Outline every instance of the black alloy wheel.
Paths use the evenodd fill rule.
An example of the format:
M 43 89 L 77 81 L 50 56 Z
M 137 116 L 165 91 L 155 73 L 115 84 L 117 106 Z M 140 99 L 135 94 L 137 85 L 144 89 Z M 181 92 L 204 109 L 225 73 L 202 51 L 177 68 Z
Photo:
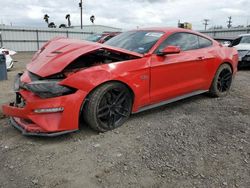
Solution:
M 103 132 L 114 129 L 122 125 L 129 117 L 131 112 L 132 104 L 132 96 L 128 88 L 124 85 L 120 83 L 116 82 L 111 82 L 113 83 L 108 83 L 99 87 L 90 95 L 89 100 L 85 106 L 84 114 L 86 122 L 94 129 L 100 132 Z
M 231 71 L 227 69 L 223 69 L 219 75 L 217 83 L 217 87 L 220 92 L 227 92 L 230 88 L 232 81 L 232 75 Z
M 227 95 L 230 90 L 232 84 L 233 78 L 232 70 L 229 64 L 222 64 L 218 69 L 215 75 L 211 86 L 209 90 L 209 93 L 214 97 L 219 97 Z

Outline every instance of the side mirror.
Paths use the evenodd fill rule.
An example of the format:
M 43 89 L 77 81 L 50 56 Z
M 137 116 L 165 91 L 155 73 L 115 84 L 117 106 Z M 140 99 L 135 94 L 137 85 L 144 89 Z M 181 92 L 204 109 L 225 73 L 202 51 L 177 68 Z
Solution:
M 180 53 L 181 50 L 180 47 L 176 46 L 168 46 L 158 52 L 157 55 L 162 56 L 169 54 L 175 54 Z

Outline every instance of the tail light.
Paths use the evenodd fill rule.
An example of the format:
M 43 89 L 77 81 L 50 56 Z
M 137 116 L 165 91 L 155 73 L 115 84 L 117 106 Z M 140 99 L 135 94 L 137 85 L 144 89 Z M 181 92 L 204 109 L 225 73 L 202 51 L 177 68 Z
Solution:
M 9 55 L 9 51 L 3 51 L 1 52 L 5 54 L 5 55 Z

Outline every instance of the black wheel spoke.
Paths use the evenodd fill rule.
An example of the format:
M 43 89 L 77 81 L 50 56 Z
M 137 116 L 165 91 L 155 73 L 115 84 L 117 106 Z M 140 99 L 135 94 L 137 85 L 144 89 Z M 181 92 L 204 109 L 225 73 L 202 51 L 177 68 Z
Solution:
M 217 85 L 217 89 L 221 92 L 225 92 L 229 90 L 232 80 L 232 74 L 230 70 L 226 69 L 224 69 L 224 71 L 223 69 L 219 75 Z
M 231 73 L 226 73 L 228 74 L 224 75 L 224 80 L 228 80 L 232 78 L 232 77 Z
M 117 103 L 118 105 L 123 103 L 125 101 L 126 97 L 126 96 L 125 94 L 122 98 L 121 97 Z
M 109 106 L 107 105 L 103 106 L 102 107 L 98 109 L 98 113 L 105 111 L 109 109 Z
M 222 87 L 221 91 L 222 89 L 222 91 L 226 91 L 226 87 L 227 88 L 225 84 L 223 84 Z
M 117 95 L 115 102 L 114 100 L 114 104 L 120 104 L 124 101 L 126 97 L 126 93 L 123 91 L 121 91 L 118 96 Z
M 226 83 L 227 87 L 230 87 L 231 81 Z
M 117 109 L 119 109 L 123 110 L 127 112 L 128 112 L 130 111 L 126 108 L 120 105 L 121 106 L 116 106 Z
M 99 118 L 104 117 L 108 115 L 109 115 L 109 111 L 108 110 L 101 113 L 98 114 L 98 116 Z
M 108 125 L 111 129 L 114 125 L 115 123 L 115 118 L 114 114 L 110 112 L 109 118 L 108 121 Z
M 106 96 L 106 98 L 107 104 L 111 105 L 112 103 L 112 94 L 111 93 L 107 93 Z
M 105 128 L 106 129 L 111 129 L 115 128 L 119 126 L 128 118 L 130 114 L 130 110 L 132 105 L 132 101 L 130 97 L 129 92 L 127 89 L 122 86 L 122 87 L 113 88 L 108 90 L 103 96 L 98 106 L 97 111 L 97 116 L 98 120 Z
M 217 85 L 218 90 L 221 91 L 221 84 L 219 82 Z
M 118 115 L 125 117 L 128 117 L 129 114 L 126 112 L 128 111 L 124 112 L 119 111 L 121 110 L 116 109 L 114 112 Z
M 100 118 L 104 117 L 108 115 L 110 110 L 109 109 L 109 105 L 105 105 L 103 106 L 98 109 L 97 116 Z

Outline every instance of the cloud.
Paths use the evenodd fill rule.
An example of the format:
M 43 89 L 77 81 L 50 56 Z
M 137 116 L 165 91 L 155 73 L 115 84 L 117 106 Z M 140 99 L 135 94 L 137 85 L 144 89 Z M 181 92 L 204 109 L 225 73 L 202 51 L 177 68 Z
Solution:
M 216 25 L 222 25 L 226 26 L 227 16 L 233 16 L 233 25 L 245 24 L 250 17 L 250 13 L 246 7 L 250 7 L 250 1 L 246 0 L 202 0 L 204 1 L 196 0 L 129 0 L 125 1 L 121 0 L 104 0 L 100 1 L 94 0 L 83 0 L 83 24 L 91 24 L 89 17 L 94 14 L 96 18 L 95 24 L 107 25 L 127 29 L 133 29 L 137 27 L 162 26 L 176 26 L 178 21 L 178 20 L 190 22 L 193 24 L 194 29 L 203 29 L 203 19 L 207 18 L 210 19 L 209 26 Z M 45 27 L 46 25 L 43 19 L 44 14 L 48 14 L 50 17 L 50 21 L 56 22 L 56 26 L 67 22 L 64 15 L 71 14 L 71 20 L 73 25 L 80 25 L 80 10 L 78 4 L 80 0 L 45 0 L 41 1 L 37 0 L 14 0 L 16 1 L 6 0 L 1 3 L 0 21 L 6 24 L 10 24 L 24 26 L 30 26 Z
M 239 9 L 229 8 L 222 8 L 221 11 L 233 16 L 235 15 L 236 16 L 247 16 L 247 11 Z
M 27 7 L 28 11 L 27 12 L 27 16 L 29 19 L 33 19 L 37 20 L 35 19 L 40 19 L 41 17 L 42 14 L 43 16 L 43 8 L 39 6 L 29 5 Z

